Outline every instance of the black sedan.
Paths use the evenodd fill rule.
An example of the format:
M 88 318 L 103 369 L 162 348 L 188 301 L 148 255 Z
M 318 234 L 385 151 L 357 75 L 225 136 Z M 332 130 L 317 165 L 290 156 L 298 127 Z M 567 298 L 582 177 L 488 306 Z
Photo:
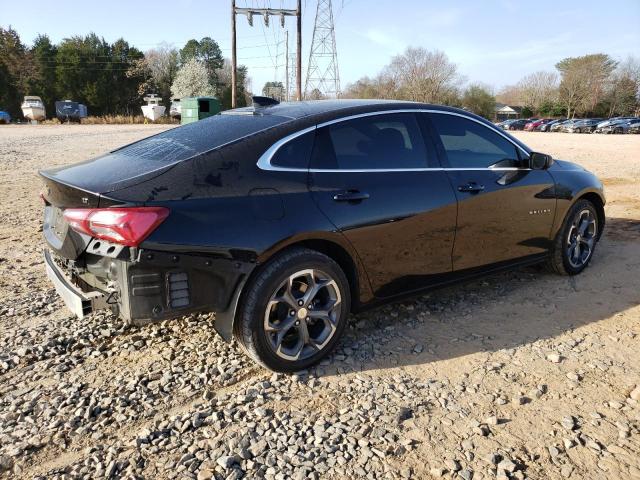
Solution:
M 537 119 L 519 119 L 513 121 L 506 125 L 504 127 L 505 130 L 524 130 L 525 125 Z
M 235 337 L 251 358 L 273 370 L 294 371 L 315 364 L 334 348 L 346 326 L 349 313 L 484 273 L 542 262 L 560 274 L 577 275 L 589 264 L 605 223 L 603 189 L 597 178 L 579 166 L 536 152 L 481 117 L 454 108 L 406 102 L 344 100 L 280 104 L 257 98 L 254 107 L 238 109 L 155 135 L 80 164 L 42 171 L 45 207 L 46 271 L 70 309 L 81 317 L 96 308 L 111 308 L 127 321 L 138 324 L 198 312 L 216 312 L 216 329 L 227 341 Z

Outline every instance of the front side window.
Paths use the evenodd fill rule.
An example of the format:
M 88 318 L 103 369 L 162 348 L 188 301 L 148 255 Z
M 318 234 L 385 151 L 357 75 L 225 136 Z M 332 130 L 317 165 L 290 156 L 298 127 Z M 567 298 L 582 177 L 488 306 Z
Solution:
M 312 160 L 312 168 L 318 169 L 361 170 L 376 170 L 426 168 L 427 164 L 427 156 L 424 142 L 416 116 L 411 113 L 400 113 L 369 116 L 340 122 L 318 129 Z
M 458 116 L 446 114 L 431 114 L 432 122 L 445 150 L 450 168 L 477 168 L 500 167 L 520 167 L 521 163 L 515 145 L 496 132 L 474 121 Z

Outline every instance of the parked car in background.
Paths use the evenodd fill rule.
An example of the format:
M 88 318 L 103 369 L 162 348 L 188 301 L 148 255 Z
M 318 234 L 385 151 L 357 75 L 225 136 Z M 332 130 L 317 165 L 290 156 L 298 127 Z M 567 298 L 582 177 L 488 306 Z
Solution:
M 560 132 L 564 131 L 564 128 L 574 123 L 576 121 L 573 119 L 568 119 L 561 122 L 556 123 L 550 127 L 550 131 L 553 132 Z
M 517 119 L 519 120 L 515 120 L 507 125 L 506 124 L 505 130 L 523 130 L 526 124 L 530 122 L 532 120 L 528 119 Z
M 620 119 L 613 121 L 608 121 L 604 126 L 600 126 L 605 122 L 600 123 L 594 131 L 594 133 L 613 134 L 621 134 L 628 133 L 630 127 L 632 123 L 640 121 L 640 119 L 635 117 L 628 118 Z
M 632 122 L 629 127 L 629 129 L 627 133 L 632 134 L 640 134 L 640 121 L 636 122 Z
M 336 347 L 352 313 L 484 272 L 542 262 L 558 274 L 575 275 L 587 268 L 605 224 L 602 182 L 581 167 L 537 152 L 486 120 L 464 110 L 412 102 L 347 100 L 270 104 L 254 99 L 255 107 L 232 110 L 143 139 L 92 160 L 42 171 L 44 210 L 45 263 L 48 276 L 71 310 L 81 317 L 96 308 L 112 308 L 126 321 L 143 322 L 180 317 L 190 312 L 217 312 L 214 327 L 226 341 L 235 338 L 250 357 L 269 369 L 292 372 L 317 364 Z
M 11 121 L 11 117 L 9 113 L 5 111 L 1 111 L 0 109 L 0 124 L 9 124 Z
M 501 128 L 506 130 L 508 129 L 507 127 L 512 123 L 517 121 L 517 119 L 509 119 L 498 123 L 497 126 Z
M 585 119 L 577 121 L 563 130 L 569 133 L 592 133 L 602 119 L 596 119 Z
M 604 128 L 610 128 L 612 134 L 625 134 L 629 133 L 629 131 L 632 125 L 637 125 L 640 121 L 639 117 L 634 119 L 622 120 Z
M 553 119 L 552 121 L 541 124 L 538 128 L 539 131 L 544 132 L 550 132 L 552 127 L 557 124 L 566 121 L 565 117 L 560 119 Z
M 553 120 L 554 119 L 547 118 L 545 119 L 540 119 L 532 121 L 531 121 L 525 125 L 524 130 L 529 131 L 535 131 L 539 126 L 549 122 Z
M 595 130 L 598 133 L 600 133 L 599 129 L 606 127 L 614 123 L 617 123 L 621 121 L 628 120 L 632 120 L 636 118 L 637 117 L 628 116 L 624 117 L 612 117 L 601 122 L 599 122 Z

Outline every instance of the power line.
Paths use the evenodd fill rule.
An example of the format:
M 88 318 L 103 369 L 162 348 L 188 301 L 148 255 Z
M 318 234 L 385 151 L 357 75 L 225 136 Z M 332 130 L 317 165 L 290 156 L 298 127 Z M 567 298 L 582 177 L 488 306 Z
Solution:
M 262 16 L 263 24 L 261 27 L 267 50 L 273 66 L 274 72 L 274 76 L 277 77 L 278 68 L 282 66 L 279 62 L 278 47 L 281 43 L 279 35 L 276 38 L 275 47 L 276 54 L 275 59 L 270 48 L 272 44 L 268 40 L 265 26 L 269 27 L 269 21 L 270 17 L 279 17 L 281 27 L 285 28 L 285 18 L 288 16 L 295 16 L 297 23 L 297 40 L 298 44 L 297 53 L 298 75 L 296 83 L 298 87 L 298 99 L 301 99 L 301 84 L 299 75 L 300 67 L 299 69 L 301 54 L 301 0 L 296 1 L 297 9 L 279 9 L 271 8 L 271 4 L 270 0 L 266 0 L 266 8 L 262 7 L 258 7 L 256 1 L 252 0 L 250 6 L 240 7 L 236 7 L 236 0 L 231 0 L 231 31 L 232 49 L 231 53 L 232 93 L 231 97 L 233 109 L 236 105 L 237 87 L 237 65 L 236 48 L 237 36 L 236 19 L 238 15 L 246 15 L 249 25 L 253 27 L 253 20 L 254 16 Z M 287 62 L 286 57 L 283 61 Z

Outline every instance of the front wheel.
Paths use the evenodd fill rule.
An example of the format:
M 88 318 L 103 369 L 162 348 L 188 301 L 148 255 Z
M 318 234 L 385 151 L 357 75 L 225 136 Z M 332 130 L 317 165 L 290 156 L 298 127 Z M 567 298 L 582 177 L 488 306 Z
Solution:
M 562 275 L 575 275 L 580 273 L 589 265 L 598 240 L 599 229 L 597 213 L 593 204 L 587 200 L 578 200 L 568 212 L 562 227 L 558 233 L 554 242 L 548 264 L 551 270 Z
M 346 276 L 338 264 L 327 256 L 316 251 L 303 248 L 294 248 L 279 255 L 266 264 L 248 285 L 234 327 L 234 335 L 247 354 L 258 363 L 273 371 L 292 372 L 307 368 L 319 362 L 331 352 L 339 340 L 346 326 L 350 308 L 350 289 Z

